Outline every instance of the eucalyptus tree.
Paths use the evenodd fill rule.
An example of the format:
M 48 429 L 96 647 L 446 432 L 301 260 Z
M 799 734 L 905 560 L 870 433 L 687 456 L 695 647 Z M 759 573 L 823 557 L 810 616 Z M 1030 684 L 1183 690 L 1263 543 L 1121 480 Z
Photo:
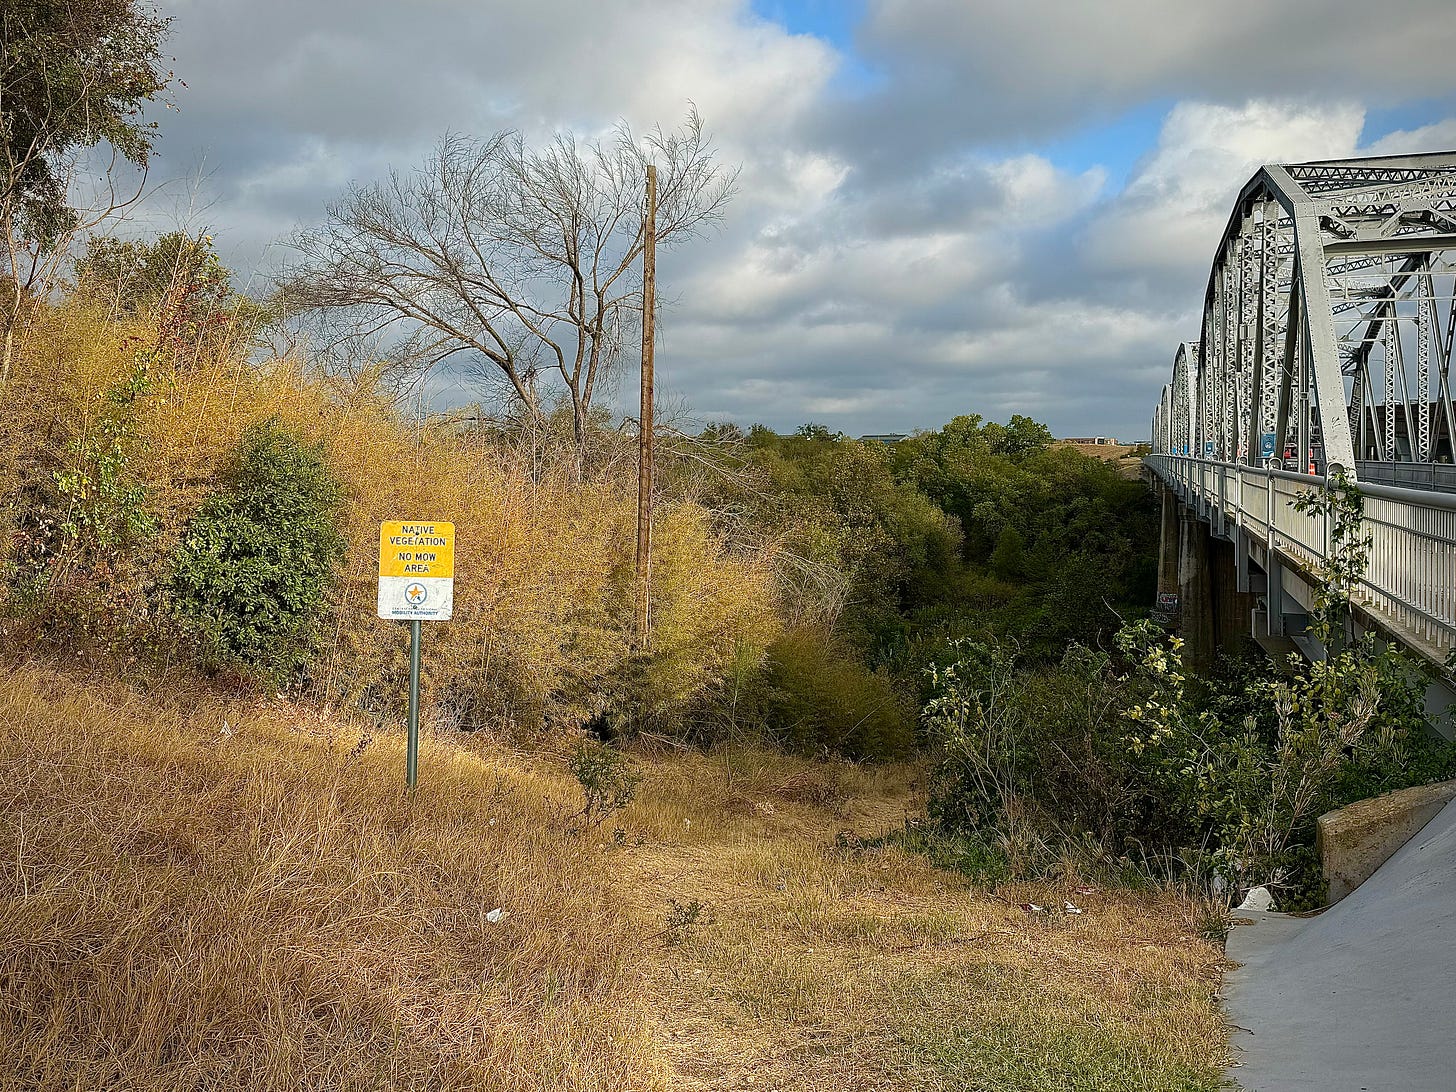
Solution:
M 735 185 L 736 171 L 722 166 L 695 110 L 677 130 L 654 129 L 640 137 L 623 122 L 604 138 L 584 141 L 563 132 L 534 147 L 514 130 L 485 138 L 446 134 L 420 169 L 352 188 L 328 207 L 323 224 L 295 236 L 297 259 L 286 271 L 282 287 L 289 307 L 301 313 L 334 312 L 357 337 L 396 333 L 403 368 L 416 377 L 446 360 L 463 356 L 468 374 L 499 384 L 531 421 L 543 421 L 544 385 L 559 385 L 570 408 L 578 459 L 585 447 L 594 399 L 605 376 L 622 355 L 641 305 L 640 257 L 644 246 L 644 177 L 650 162 L 659 173 L 658 240 L 663 247 L 685 240 L 719 219 Z

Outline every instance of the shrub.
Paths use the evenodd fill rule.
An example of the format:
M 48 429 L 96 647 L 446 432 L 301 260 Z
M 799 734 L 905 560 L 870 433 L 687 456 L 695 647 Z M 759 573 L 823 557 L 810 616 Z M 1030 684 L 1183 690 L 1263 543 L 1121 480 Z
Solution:
M 1136 848 L 1145 856 L 1205 861 L 1237 892 L 1260 883 L 1278 889 L 1283 909 L 1314 905 L 1323 895 L 1313 839 L 1319 814 L 1381 792 L 1449 777 L 1456 773 L 1456 748 L 1429 732 L 1422 709 L 1429 673 L 1369 634 L 1356 640 L 1349 624 L 1349 600 L 1367 561 L 1369 545 L 1360 528 L 1360 495 L 1339 482 L 1299 504 L 1329 517 L 1332 558 L 1321 568 L 1310 632 L 1326 649 L 1325 659 L 1306 664 L 1294 660 L 1283 674 L 1247 671 L 1193 684 L 1182 668 L 1181 642 L 1147 621 L 1123 627 L 1116 639 L 1122 662 L 1074 647 L 1055 670 L 1028 671 L 1002 646 L 964 641 L 953 644 L 950 660 L 931 669 L 932 694 L 923 711 L 927 733 L 942 752 L 932 796 L 932 815 L 942 832 L 1011 838 L 1029 829 L 1061 840 L 1085 830 L 1118 852 Z
M 1138 753 L 1146 751 L 1207 824 L 1215 866 L 1236 891 L 1259 883 L 1281 890 L 1285 910 L 1319 903 L 1324 892 L 1313 849 L 1316 817 L 1371 794 L 1451 776 L 1456 767 L 1456 747 L 1434 738 L 1423 712 L 1428 673 L 1392 647 L 1382 647 L 1370 632 L 1356 640 L 1351 623 L 1351 599 L 1369 560 L 1370 540 L 1362 528 L 1363 499 L 1357 487 L 1336 477 L 1326 490 L 1304 493 L 1293 505 L 1324 517 L 1331 541 L 1329 556 L 1318 568 L 1309 632 L 1326 649 L 1325 659 L 1305 665 L 1293 659 L 1287 676 L 1251 680 L 1240 695 L 1248 711 L 1241 723 L 1210 702 L 1197 703 L 1186 696 L 1177 640 L 1166 640 L 1147 624 L 1127 629 L 1118 637 L 1152 687 L 1149 699 L 1128 710 L 1135 723 L 1127 742 Z
M 389 388 L 368 368 L 354 381 L 323 379 L 300 357 L 256 361 L 174 344 L 171 327 L 145 307 L 117 316 L 80 291 L 31 311 L 0 417 L 0 535 L 9 545 L 0 560 L 0 610 L 25 623 L 26 636 L 85 652 L 135 657 L 182 647 L 199 661 L 266 680 L 249 662 L 283 627 L 271 607 L 234 619 L 234 604 L 199 567 L 232 571 L 244 550 L 239 535 L 205 528 L 247 515 L 235 494 L 244 439 L 264 421 L 322 457 L 346 500 L 334 521 L 349 546 L 320 602 L 328 605 L 328 636 L 306 668 L 309 696 L 384 721 L 396 716 L 409 663 L 401 626 L 375 617 L 378 522 L 421 515 L 455 521 L 458 539 L 455 619 L 430 629 L 424 665 L 426 711 L 467 727 L 502 731 L 518 739 L 576 728 L 601 712 L 642 721 L 658 734 L 747 715 L 743 694 L 777 628 L 776 542 L 730 540 L 712 511 L 690 500 L 663 500 L 654 519 L 652 656 L 633 654 L 636 474 L 609 457 L 619 438 L 603 430 L 603 456 L 583 479 L 569 449 L 525 443 L 529 430 L 470 428 L 443 419 L 421 423 L 401 415 Z M 267 601 L 261 576 L 237 594 Z M 243 639 L 254 622 L 267 631 L 261 639 Z
M 1315 906 L 1321 898 L 1319 864 L 1314 853 L 1315 819 L 1328 810 L 1390 790 L 1456 776 L 1456 748 L 1425 730 L 1420 709 L 1426 676 L 1398 653 L 1361 641 L 1316 664 L 1292 665 L 1288 678 L 1247 671 L 1191 688 L 1181 663 L 1181 642 L 1146 622 L 1118 634 L 1123 661 L 1074 646 L 1056 668 L 1024 667 L 1004 644 L 956 641 L 947 662 L 931 669 L 931 697 L 923 711 L 926 734 L 939 752 L 929 808 L 938 835 L 998 848 L 1039 837 L 1055 849 L 1089 839 L 1113 855 L 1208 865 L 1236 892 L 1261 883 L 1277 889 L 1284 909 Z
M 1238 693 L 1195 699 L 1186 688 L 1178 642 L 1144 623 L 1124 629 L 1118 639 L 1149 688 L 1126 713 L 1130 723 L 1122 741 L 1181 814 L 1193 817 L 1207 846 L 1209 862 L 1235 892 L 1262 884 L 1280 892 L 1281 909 L 1307 908 L 1322 902 L 1322 879 L 1314 849 L 1315 821 L 1321 813 L 1382 792 L 1448 778 L 1456 774 L 1456 747 L 1430 733 L 1422 713 L 1427 674 L 1393 648 L 1378 648 L 1371 635 L 1329 653 L 1325 660 L 1309 664 L 1292 662 L 1287 677 L 1257 677 L 1238 681 Z
M 585 804 L 577 816 L 590 825 L 599 824 L 609 815 L 626 807 L 632 802 L 643 776 L 641 770 L 627 755 L 603 742 L 586 739 L 580 742 L 568 758 L 568 768 L 582 789 Z
M 135 477 L 130 465 L 136 443 L 134 409 L 137 400 L 151 392 L 147 354 L 139 354 L 133 370 L 121 381 L 111 387 L 100 400 L 102 408 L 85 431 L 71 442 L 67 467 L 54 473 L 56 488 L 65 502 L 60 527 L 67 543 L 92 556 L 115 553 L 152 533 L 155 522 L 145 508 L 145 488 Z
M 787 633 L 770 646 L 758 696 L 762 719 L 770 736 L 785 747 L 807 754 L 832 753 L 855 759 L 885 760 L 903 755 L 915 745 L 914 730 L 888 675 L 882 671 L 871 671 L 852 651 L 819 629 L 799 629 Z
M 211 495 L 189 523 L 174 554 L 170 585 L 174 611 L 202 662 L 209 667 L 236 669 L 282 685 L 298 677 L 316 651 L 335 567 L 342 560 L 346 547 L 339 527 L 340 489 L 322 458 L 322 447 L 305 443 L 270 420 L 248 430 L 223 486 Z
M 1018 822 L 1074 839 L 1085 833 L 1118 854 L 1133 845 L 1172 841 L 1186 830 L 1165 790 L 1141 764 L 1131 760 L 1123 741 L 1123 716 L 1135 688 L 1118 674 L 1109 655 L 1073 644 L 1057 666 L 1025 667 L 1008 644 L 963 640 L 952 643 L 948 662 L 930 667 L 931 696 L 923 711 L 926 734 L 940 755 L 930 800 L 931 815 L 941 830 L 963 835 L 1008 834 Z

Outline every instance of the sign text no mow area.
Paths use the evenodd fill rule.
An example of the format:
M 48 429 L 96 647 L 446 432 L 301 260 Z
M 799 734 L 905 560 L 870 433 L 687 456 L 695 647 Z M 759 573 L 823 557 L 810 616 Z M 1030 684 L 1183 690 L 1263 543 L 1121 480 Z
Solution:
M 451 619 L 453 610 L 453 566 L 455 531 L 453 523 L 424 521 L 392 521 L 381 523 L 378 598 L 378 616 L 383 619 L 414 621 Z

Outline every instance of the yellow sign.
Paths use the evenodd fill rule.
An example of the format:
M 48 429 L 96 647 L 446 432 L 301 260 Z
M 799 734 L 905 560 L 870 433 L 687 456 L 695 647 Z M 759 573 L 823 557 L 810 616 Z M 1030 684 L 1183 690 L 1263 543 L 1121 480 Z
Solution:
M 393 521 L 381 523 L 378 598 L 378 616 L 385 619 L 417 621 L 446 621 L 453 617 L 453 565 L 455 532 L 453 523 L 425 521 Z
M 382 522 L 380 533 L 380 561 L 379 576 L 384 577 L 400 577 L 415 576 L 435 578 L 452 578 L 455 534 L 453 522 Z

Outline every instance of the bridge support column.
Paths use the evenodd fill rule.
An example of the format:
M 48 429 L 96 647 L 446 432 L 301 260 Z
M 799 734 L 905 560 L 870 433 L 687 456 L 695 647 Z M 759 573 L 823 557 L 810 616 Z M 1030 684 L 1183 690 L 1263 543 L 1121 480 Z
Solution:
M 1184 643 L 1184 659 L 1189 668 L 1198 673 L 1206 673 L 1211 667 L 1216 656 L 1213 575 L 1210 562 L 1211 533 L 1209 528 L 1192 511 L 1184 510 L 1180 512 L 1178 568 L 1178 579 L 1181 615 L 1181 633 Z
M 1284 596 L 1283 591 L 1283 566 L 1276 551 L 1270 549 L 1265 564 L 1267 572 L 1265 602 L 1265 624 L 1263 636 L 1270 638 L 1279 638 L 1285 636 L 1283 621 Z
M 1180 549 L 1180 520 L 1178 499 L 1171 489 L 1160 483 L 1158 492 L 1161 500 L 1161 520 L 1157 585 L 1157 593 L 1177 593 L 1179 589 L 1178 569 Z
M 1258 598 L 1240 589 L 1239 551 L 1245 547 L 1240 535 L 1232 542 L 1216 539 L 1210 541 L 1210 574 L 1214 641 L 1217 648 L 1235 654 L 1243 643 L 1251 639 L 1253 614 Z

